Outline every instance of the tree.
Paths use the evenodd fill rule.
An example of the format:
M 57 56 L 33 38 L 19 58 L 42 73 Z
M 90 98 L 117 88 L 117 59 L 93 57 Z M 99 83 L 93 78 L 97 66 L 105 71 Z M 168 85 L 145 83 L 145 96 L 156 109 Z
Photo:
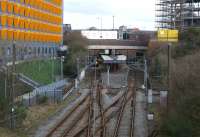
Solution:
M 200 45 L 200 29 L 196 28 L 191 28 L 193 27 L 189 28 L 189 29 L 184 31 L 180 33 L 180 40 L 182 41 L 187 45 L 195 47 Z
M 87 56 L 87 52 L 88 40 L 84 37 L 82 36 L 80 32 L 69 32 L 71 33 L 67 33 L 64 37 L 64 44 L 67 45 L 68 45 L 68 53 L 64 62 L 64 75 L 69 76 L 75 77 L 77 74 L 77 70 L 76 66 L 77 62 L 77 58 L 85 58 L 86 54 Z

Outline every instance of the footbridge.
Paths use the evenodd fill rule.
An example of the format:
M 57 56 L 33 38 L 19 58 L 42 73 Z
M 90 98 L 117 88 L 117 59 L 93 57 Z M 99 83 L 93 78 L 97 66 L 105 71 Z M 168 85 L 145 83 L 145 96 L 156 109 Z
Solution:
M 115 63 L 121 63 L 121 62 L 134 60 L 137 58 L 142 58 L 145 54 L 147 50 L 148 46 L 148 41 L 144 41 L 126 40 L 89 40 L 89 44 L 88 48 L 90 60 L 94 59 L 95 58 L 101 58 L 106 59 L 105 55 L 106 56 L 108 57 L 106 58 L 110 60 L 108 61 L 109 60 L 104 60 L 104 62 Z M 119 58 L 123 59 L 124 60 L 120 60 L 121 59 Z M 120 59 L 118 60 L 116 59 Z M 125 57 L 122 57 L 123 56 Z

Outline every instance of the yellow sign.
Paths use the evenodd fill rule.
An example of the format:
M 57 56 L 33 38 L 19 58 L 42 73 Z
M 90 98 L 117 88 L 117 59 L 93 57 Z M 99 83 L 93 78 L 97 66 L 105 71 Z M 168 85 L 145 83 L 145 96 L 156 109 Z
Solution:
M 178 42 L 178 38 L 179 32 L 178 30 L 162 29 L 160 29 L 159 31 L 158 29 L 157 35 L 158 41 L 159 41 L 168 42 L 166 41 L 171 42 Z

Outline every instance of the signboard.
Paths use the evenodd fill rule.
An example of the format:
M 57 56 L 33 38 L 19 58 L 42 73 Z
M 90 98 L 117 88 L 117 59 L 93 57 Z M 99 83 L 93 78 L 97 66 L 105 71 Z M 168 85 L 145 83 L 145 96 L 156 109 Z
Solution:
M 179 32 L 178 30 L 162 29 L 160 29 L 159 31 L 158 29 L 157 35 L 158 41 L 169 42 L 178 42 L 178 38 Z

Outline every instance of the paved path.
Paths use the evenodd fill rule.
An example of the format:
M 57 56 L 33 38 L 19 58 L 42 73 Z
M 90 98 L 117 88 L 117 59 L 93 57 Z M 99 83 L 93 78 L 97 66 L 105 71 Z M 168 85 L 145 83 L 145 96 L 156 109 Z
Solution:
M 146 98 L 145 94 L 141 91 L 137 91 L 136 94 L 136 101 L 135 112 L 136 110 L 135 115 L 134 131 L 134 137 L 147 137 L 148 128 L 147 125 L 147 118 L 146 103 Z

